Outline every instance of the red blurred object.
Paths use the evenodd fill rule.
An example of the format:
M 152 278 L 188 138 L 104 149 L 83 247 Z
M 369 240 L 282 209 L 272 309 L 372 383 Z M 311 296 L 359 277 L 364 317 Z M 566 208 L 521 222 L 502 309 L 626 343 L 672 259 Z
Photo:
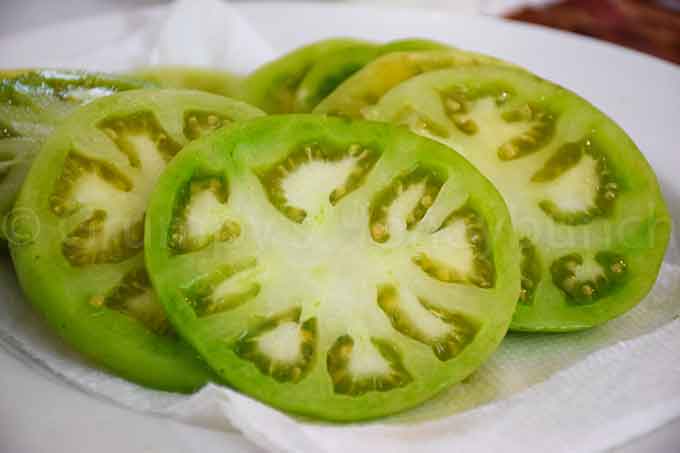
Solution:
M 540 7 L 527 7 L 514 11 L 507 16 L 511 19 L 538 24 L 574 32 L 608 41 L 645 52 L 670 61 L 680 64 L 680 0 L 660 0 L 656 1 L 634 0 L 567 0 Z

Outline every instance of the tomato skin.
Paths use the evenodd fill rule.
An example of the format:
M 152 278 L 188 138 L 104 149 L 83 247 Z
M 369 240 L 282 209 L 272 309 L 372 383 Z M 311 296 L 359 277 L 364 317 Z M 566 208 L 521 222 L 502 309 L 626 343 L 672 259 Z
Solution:
M 518 249 L 515 236 L 504 205 L 492 186 L 463 159 L 437 144 L 388 125 L 310 115 L 278 115 L 249 121 L 197 141 L 183 150 L 168 167 L 154 190 L 146 219 L 145 255 L 151 278 L 174 325 L 207 361 L 230 385 L 275 407 L 295 414 L 342 422 L 373 419 L 413 407 L 467 376 L 485 360 L 499 344 L 509 324 L 519 290 Z M 320 143 L 332 149 L 345 149 L 353 143 L 360 143 L 389 156 L 385 162 L 421 162 L 425 164 L 447 166 L 470 195 L 470 201 L 487 221 L 493 234 L 489 244 L 498 272 L 495 287 L 484 290 L 469 290 L 489 302 L 489 310 L 478 315 L 483 326 L 474 341 L 450 362 L 431 361 L 431 349 L 414 346 L 415 342 L 396 334 L 393 340 L 404 347 L 407 343 L 418 352 L 412 362 L 405 356 L 404 362 L 414 376 L 413 384 L 389 391 L 364 393 L 360 396 L 347 396 L 336 394 L 326 372 L 326 354 L 334 338 L 324 334 L 330 326 L 318 317 L 319 342 L 311 371 L 297 382 L 277 381 L 237 355 L 231 345 L 244 335 L 239 332 L 257 325 L 264 316 L 278 309 L 272 307 L 261 313 L 249 302 L 214 316 L 198 315 L 187 301 L 187 286 L 201 280 L 202 272 L 225 264 L 225 259 L 238 256 L 228 251 L 229 243 L 215 243 L 200 251 L 177 255 L 168 242 L 174 209 L 181 197 L 182 188 L 197 172 L 227 175 L 231 196 L 250 206 L 259 206 L 260 194 L 250 170 L 284 158 L 287 151 L 305 143 Z M 292 224 L 265 204 L 257 210 L 273 218 L 258 217 L 257 227 L 246 221 L 241 222 L 244 242 L 259 236 L 267 246 L 234 245 L 244 254 L 240 259 L 251 257 L 246 253 L 262 251 L 256 258 L 265 261 L 279 256 L 277 247 L 287 247 L 287 236 L 279 236 L 273 228 L 281 222 Z M 288 266 L 263 265 L 263 274 L 289 276 L 274 290 L 274 301 L 282 301 L 311 283 Z M 323 228 L 324 221 L 333 215 L 329 213 L 313 218 L 299 228 Z M 338 257 L 363 240 L 358 235 L 343 247 L 334 248 L 333 255 Z M 312 250 L 296 249 L 294 261 L 301 262 Z M 357 191 L 349 206 L 363 205 Z M 305 310 L 315 310 L 318 305 L 302 302 Z M 317 307 L 325 307 L 323 298 Z
M 341 49 L 322 56 L 309 70 L 297 89 L 293 111 L 300 113 L 310 112 L 325 98 L 344 81 L 373 60 L 383 55 L 394 52 L 404 52 L 442 50 L 447 49 L 446 45 L 432 41 L 420 39 L 404 39 L 387 43 L 379 46 Z
M 246 78 L 242 87 L 242 92 L 239 97 L 249 103 L 258 107 L 270 114 L 287 113 L 293 111 L 294 92 L 311 66 L 320 58 L 333 52 L 345 49 L 371 49 L 374 45 L 365 41 L 347 38 L 335 38 L 321 41 L 301 47 L 278 59 L 264 65 L 256 70 Z
M 143 329 L 139 329 L 129 325 L 129 321 L 121 316 L 112 316 L 102 317 L 100 311 L 86 305 L 75 307 L 66 314 L 57 307 L 62 303 L 68 303 L 72 296 L 69 290 L 55 294 L 52 281 L 56 278 L 47 278 L 40 272 L 17 272 L 18 280 L 28 300 L 39 310 L 55 333 L 94 364 L 105 368 L 123 378 L 143 386 L 165 391 L 183 393 L 193 393 L 207 383 L 220 381 L 203 362 L 193 349 L 178 339 L 168 341 Z M 31 267 L 33 263 L 44 261 L 46 256 L 36 253 L 29 256 L 12 248 L 12 257 L 16 267 Z M 59 273 L 58 267 L 52 272 Z
M 308 113 L 343 81 L 374 59 L 390 52 L 440 50 L 449 48 L 445 44 L 423 39 L 405 39 L 393 41 L 382 45 L 359 40 L 339 38 L 319 41 L 299 48 L 257 69 L 243 81 L 241 98 L 271 114 L 290 113 Z
M 119 285 L 124 275 L 145 267 L 141 250 L 130 258 L 90 264 L 75 264 L 66 257 L 63 244 L 75 224 L 71 217 L 54 215 L 52 196 L 62 174 L 65 163 L 75 149 L 98 161 L 115 157 L 113 165 L 123 168 L 127 158 L 117 151 L 100 127 L 104 119 L 151 111 L 168 135 L 179 144 L 187 143 L 181 128 L 183 114 L 196 108 L 244 118 L 262 115 L 258 110 L 239 102 L 218 96 L 193 91 L 139 90 L 117 94 L 91 103 L 74 112 L 44 144 L 27 177 L 11 215 L 13 230 L 9 244 L 18 279 L 27 299 L 43 316 L 56 333 L 88 359 L 122 377 L 145 386 L 167 391 L 189 393 L 212 381 L 220 381 L 189 346 L 171 333 L 157 333 L 126 313 L 103 305 L 103 298 Z M 111 200 L 107 207 L 112 212 L 126 208 Z

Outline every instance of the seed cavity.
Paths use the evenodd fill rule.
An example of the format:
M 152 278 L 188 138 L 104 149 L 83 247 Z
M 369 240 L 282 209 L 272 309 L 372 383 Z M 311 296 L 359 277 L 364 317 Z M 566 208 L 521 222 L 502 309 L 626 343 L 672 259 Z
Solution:
M 138 321 L 151 331 L 159 335 L 168 335 L 172 333 L 171 327 L 150 283 L 146 270 L 142 267 L 133 270 L 124 275 L 119 284 L 103 296 L 95 296 L 88 302 L 93 306 L 106 308 L 117 311 Z
M 301 309 L 297 307 L 274 316 L 270 318 L 257 327 L 243 333 L 234 345 L 234 351 L 240 358 L 252 362 L 262 374 L 270 376 L 279 382 L 297 383 L 303 379 L 312 366 L 317 344 L 317 323 L 316 318 L 309 318 L 300 324 Z
M 495 269 L 490 247 L 488 247 L 488 230 L 485 221 L 475 210 L 468 206 L 464 206 L 450 213 L 440 226 L 431 236 L 430 245 L 420 247 L 419 251 L 412 259 L 413 263 L 431 277 L 444 283 L 455 283 L 470 284 L 483 288 L 492 288 L 495 283 Z
M 426 135 L 442 138 L 447 138 L 450 134 L 446 128 L 439 125 L 434 121 L 430 119 L 424 114 L 415 110 L 412 106 L 406 106 L 397 113 L 392 121 L 394 124 L 399 125 L 406 126 L 407 128 L 420 135 Z
M 337 339 L 327 353 L 326 365 L 336 394 L 346 395 L 357 397 L 372 391 L 385 392 L 408 385 L 414 380 L 404 366 L 401 355 L 395 346 L 383 339 L 373 338 L 357 342 L 349 335 L 343 335 Z
M 134 168 L 144 167 L 149 168 L 163 168 L 165 162 L 168 162 L 181 149 L 181 145 L 170 138 L 168 133 L 164 131 L 153 113 L 142 111 L 125 116 L 108 118 L 98 123 L 98 128 L 103 132 L 115 143 L 119 150 L 127 156 L 130 164 Z M 159 162 L 159 157 L 164 163 Z
M 343 150 L 313 143 L 302 146 L 266 170 L 257 173 L 271 203 L 283 214 L 294 222 L 301 223 L 311 214 L 316 214 L 322 211 L 324 207 L 336 205 L 345 197 L 359 188 L 379 157 L 377 152 L 357 144 Z M 312 186 L 316 190 L 308 190 Z
M 583 156 L 584 152 L 584 146 L 587 142 L 582 143 L 578 142 L 571 142 L 563 145 L 549 158 L 542 168 L 535 173 L 530 180 L 533 182 L 546 182 L 554 180 L 578 164 Z
M 413 169 L 397 177 L 384 189 L 375 196 L 370 205 L 369 229 L 373 240 L 379 243 L 386 243 L 390 238 L 391 234 L 400 231 L 413 229 L 424 217 L 436 199 L 446 179 L 444 171 L 419 165 Z
M 214 112 L 205 111 L 191 110 L 184 113 L 184 126 L 183 130 L 185 137 L 189 140 L 194 140 L 221 127 L 226 126 L 232 123 L 230 119 Z
M 555 123 L 555 119 L 553 115 L 547 112 L 538 106 L 533 104 L 526 104 L 521 107 L 514 109 L 504 111 L 501 116 L 506 123 L 525 123 L 529 126 L 526 131 L 504 143 L 498 149 L 497 154 L 500 160 L 506 161 L 518 159 L 526 156 L 539 150 L 549 143 L 554 135 Z
M 134 256 L 143 249 L 144 223 L 143 218 L 121 228 L 113 228 L 107 220 L 108 216 L 106 211 L 97 209 L 89 217 L 68 234 L 62 244 L 62 254 L 72 265 L 80 267 L 95 264 L 121 262 Z
M 447 361 L 459 355 L 474 339 L 479 329 L 478 324 L 465 315 L 449 311 L 441 307 L 435 306 L 423 299 L 416 296 L 408 291 L 399 291 L 392 285 L 383 285 L 378 288 L 377 304 L 389 319 L 394 329 L 406 336 L 431 347 L 434 354 L 441 361 Z
M 9 125 L 1 121 L 0 122 L 0 139 L 13 138 L 19 137 L 19 134 Z
M 56 216 L 64 218 L 74 216 L 70 221 L 78 225 L 67 234 L 62 245 L 63 256 L 74 266 L 120 262 L 139 253 L 143 246 L 143 236 L 144 214 L 148 198 L 167 161 L 179 150 L 179 145 L 169 138 L 150 112 L 140 112 L 121 117 L 111 117 L 100 122 L 98 126 L 103 133 L 107 135 L 121 153 L 127 158 L 127 162 L 116 164 L 91 157 L 79 150 L 70 150 L 64 161 L 62 169 L 49 200 L 50 209 Z
M 448 91 L 440 93 L 440 98 L 445 112 L 451 121 L 458 130 L 464 134 L 471 136 L 476 134 L 479 130 L 477 123 L 470 116 L 470 103 L 474 98 L 457 89 L 453 89 Z
M 510 138 L 502 142 L 497 149 L 497 155 L 500 160 L 507 161 L 521 158 L 541 149 L 551 140 L 554 134 L 555 117 L 536 104 L 525 104 L 518 107 L 508 107 L 508 102 L 512 97 L 510 90 L 495 86 L 486 86 L 473 88 L 456 86 L 440 92 L 440 98 L 443 110 L 457 130 L 463 134 L 469 136 L 477 135 L 480 131 L 480 125 L 497 124 L 497 129 L 503 131 L 505 136 L 512 134 Z
M 261 287 L 257 280 L 256 260 L 252 259 L 236 263 L 226 264 L 206 276 L 202 277 L 195 281 L 184 291 L 186 299 L 193 309 L 197 317 L 204 317 L 224 312 L 236 308 L 253 299 L 259 294 Z
M 601 251 L 596 254 L 594 258 L 585 259 L 581 254 L 573 253 L 560 257 L 551 264 L 551 273 L 554 284 L 562 290 L 569 303 L 584 305 L 593 303 L 609 294 L 628 279 L 627 264 L 623 256 L 615 252 Z
M 71 150 L 64 161 L 62 172 L 49 199 L 50 208 L 53 213 L 60 217 L 69 216 L 78 210 L 83 204 L 76 195 L 82 192 L 89 190 L 96 192 L 101 192 L 102 196 L 107 197 L 109 191 L 124 192 L 130 192 L 133 188 L 133 183 L 125 174 L 109 163 L 87 157 Z M 83 203 L 92 200 L 84 197 Z
M 567 143 L 561 146 L 547 161 L 544 166 L 532 176 L 531 182 L 543 184 L 551 183 L 545 188 L 547 197 L 538 203 L 543 212 L 557 222 L 569 225 L 581 225 L 591 223 L 595 218 L 609 216 L 613 210 L 620 188 L 608 164 L 607 157 L 598 150 L 589 138 L 580 141 Z
M 519 302 L 526 305 L 533 304 L 534 294 L 542 275 L 541 264 L 537 249 L 533 243 L 525 237 L 520 240 L 521 260 L 520 266 L 521 272 L 521 286 Z
M 229 196 L 228 186 L 224 177 L 201 175 L 193 178 L 181 188 L 176 198 L 173 216 L 168 239 L 169 247 L 176 253 L 184 253 L 196 251 L 206 247 L 215 241 L 222 242 L 233 240 L 241 235 L 241 227 L 236 221 L 229 219 L 229 210 L 227 203 Z
M 125 195 L 132 191 L 133 187 L 131 180 L 114 166 L 102 161 L 89 158 L 72 151 L 67 156 L 64 162 L 62 172 L 49 199 L 50 210 L 59 217 L 69 217 L 84 208 L 91 211 L 88 216 L 67 234 L 62 246 L 62 254 L 72 265 L 81 266 L 92 264 L 120 262 L 138 253 L 143 245 L 143 216 L 120 219 L 114 223 L 110 221 L 107 211 L 102 208 L 120 199 L 121 194 Z

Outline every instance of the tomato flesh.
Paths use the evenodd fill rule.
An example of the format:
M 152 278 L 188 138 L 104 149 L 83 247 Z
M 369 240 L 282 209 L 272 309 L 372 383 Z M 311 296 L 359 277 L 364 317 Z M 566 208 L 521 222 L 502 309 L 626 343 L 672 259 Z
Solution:
M 476 370 L 500 343 L 510 321 L 519 290 L 519 249 L 503 201 L 490 183 L 462 158 L 440 144 L 385 124 L 342 120 L 309 115 L 266 116 L 193 142 L 174 159 L 155 187 L 147 217 L 145 253 L 151 279 L 174 326 L 230 385 L 282 410 L 330 420 L 349 421 L 383 416 L 417 405 Z

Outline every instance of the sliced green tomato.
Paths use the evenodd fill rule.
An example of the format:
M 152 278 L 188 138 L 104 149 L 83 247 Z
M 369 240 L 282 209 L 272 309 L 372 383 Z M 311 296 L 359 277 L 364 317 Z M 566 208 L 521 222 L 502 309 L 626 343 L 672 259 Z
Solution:
M 404 39 L 390 42 L 381 46 L 367 46 L 359 48 L 351 48 L 341 49 L 323 56 L 311 67 L 297 88 L 293 112 L 309 112 L 348 78 L 367 64 L 382 55 L 393 52 L 420 51 L 437 49 L 442 50 L 448 48 L 444 44 L 422 39 Z
M 439 140 L 465 156 L 496 185 L 508 204 L 522 247 L 522 293 L 511 329 L 532 331 L 565 331 L 582 329 L 602 323 L 631 309 L 646 295 L 654 283 L 669 240 L 670 219 L 653 171 L 629 137 L 611 120 L 583 99 L 560 87 L 520 70 L 489 66 L 468 66 L 420 75 L 398 85 L 361 112 L 365 118 L 405 125 L 418 133 Z
M 46 142 L 31 168 L 11 216 L 13 230 L 11 250 L 19 280 L 28 298 L 62 337 L 86 355 L 119 375 L 147 386 L 174 391 L 192 391 L 211 378 L 211 374 L 190 348 L 180 341 L 172 331 L 151 287 L 144 265 L 143 249 L 143 226 L 147 199 L 158 177 L 168 162 L 188 140 L 225 123 L 262 115 L 259 111 L 245 104 L 219 96 L 193 91 L 145 90 L 122 93 L 98 100 L 80 109 L 67 119 Z
M 96 98 L 109 95 L 119 91 L 142 88 L 146 86 L 144 82 L 128 78 L 102 74 L 76 71 L 48 70 L 22 71 L 0 72 L 0 218 L 4 219 L 6 214 L 11 208 L 31 162 L 37 153 L 43 141 L 60 121 L 75 108 Z M 8 225 L 5 221 L 0 230 L 0 236 L 6 237 Z
M 153 83 L 163 88 L 182 89 L 191 89 L 198 90 L 230 97 L 238 97 L 240 81 L 238 77 L 226 71 L 190 66 L 159 65 L 141 68 L 131 74 L 133 77 Z
M 318 60 L 334 52 L 345 49 L 353 49 L 360 52 L 376 47 L 376 45 L 361 40 L 340 38 L 320 41 L 297 49 L 259 68 L 246 78 L 242 87 L 243 91 L 239 97 L 271 114 L 286 113 L 294 111 L 294 107 L 296 100 L 296 93 L 300 84 L 310 70 Z
M 279 409 L 325 419 L 349 421 L 383 416 L 415 406 L 475 371 L 495 349 L 507 330 L 519 291 L 519 248 L 502 199 L 490 183 L 466 161 L 442 145 L 389 125 L 302 115 L 260 118 L 190 144 L 168 167 L 156 186 L 148 210 L 145 254 L 152 281 L 173 324 L 217 372 L 233 386 Z
M 339 86 L 313 109 L 313 113 L 326 114 L 356 118 L 361 118 L 364 109 L 376 103 L 388 91 L 402 82 L 422 73 L 454 67 L 487 64 L 506 66 L 511 66 L 510 64 L 492 57 L 472 52 L 456 49 L 413 52 L 393 52 L 379 58 L 367 65 Z

